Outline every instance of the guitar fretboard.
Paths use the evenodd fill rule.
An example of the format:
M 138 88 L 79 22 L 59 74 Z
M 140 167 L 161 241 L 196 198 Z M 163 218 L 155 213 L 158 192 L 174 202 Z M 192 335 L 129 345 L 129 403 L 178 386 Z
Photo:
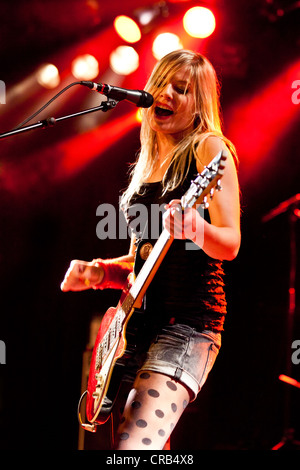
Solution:
M 122 309 L 126 311 L 129 305 L 130 309 L 131 309 L 135 301 L 137 301 L 144 292 L 151 280 L 162 260 L 163 255 L 167 248 L 172 242 L 173 239 L 167 230 L 164 229 L 161 234 L 151 251 L 147 259 L 143 265 L 135 281 L 122 305 Z M 129 298 L 127 301 L 127 296 Z M 125 302 L 127 304 L 124 306 Z

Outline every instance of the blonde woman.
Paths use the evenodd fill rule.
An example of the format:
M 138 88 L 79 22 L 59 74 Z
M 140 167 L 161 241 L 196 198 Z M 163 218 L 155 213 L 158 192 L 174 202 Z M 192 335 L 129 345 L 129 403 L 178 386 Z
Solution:
M 120 202 L 132 232 L 129 254 L 112 260 L 96 259 L 90 262 L 72 261 L 61 287 L 63 291 L 91 288 L 123 288 L 133 268 L 136 274 L 141 264 L 140 248 L 153 232 L 153 225 L 166 228 L 175 238 L 168 252 L 145 295 L 142 308 L 143 314 L 138 319 L 136 350 L 125 363 L 125 378 L 133 383 L 125 404 L 116 435 L 115 448 L 120 450 L 163 449 L 186 406 L 197 397 L 215 361 L 221 345 L 221 338 L 226 313 L 223 262 L 233 260 L 238 254 L 240 243 L 240 211 L 236 153 L 233 145 L 222 133 L 219 104 L 218 82 L 214 68 L 206 58 L 191 51 L 181 50 L 170 53 L 157 63 L 145 88 L 155 98 L 152 107 L 143 111 L 140 154 L 132 171 L 130 183 Z M 220 150 L 225 150 L 227 157 L 221 192 L 216 193 L 203 217 L 195 208 L 184 212 L 178 211 L 178 203 L 195 175 L 202 172 Z M 140 205 L 147 208 L 148 219 L 135 224 L 135 208 Z M 159 212 L 159 220 L 154 220 L 152 207 L 164 207 L 163 215 Z M 193 244 L 194 249 L 187 245 L 187 241 Z

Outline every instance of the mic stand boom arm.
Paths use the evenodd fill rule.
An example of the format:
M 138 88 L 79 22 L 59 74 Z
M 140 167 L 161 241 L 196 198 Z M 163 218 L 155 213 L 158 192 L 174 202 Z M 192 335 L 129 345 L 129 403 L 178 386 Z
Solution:
M 49 127 L 53 127 L 56 123 L 62 121 L 75 117 L 79 116 L 98 111 L 106 112 L 113 108 L 117 105 L 118 101 L 108 99 L 107 101 L 103 101 L 99 106 L 91 108 L 75 113 L 57 118 L 51 117 L 37 122 L 31 125 L 11 130 L 11 131 L 0 134 L 0 139 L 9 137 L 17 134 L 26 132 L 31 130 L 40 128 L 44 129 Z

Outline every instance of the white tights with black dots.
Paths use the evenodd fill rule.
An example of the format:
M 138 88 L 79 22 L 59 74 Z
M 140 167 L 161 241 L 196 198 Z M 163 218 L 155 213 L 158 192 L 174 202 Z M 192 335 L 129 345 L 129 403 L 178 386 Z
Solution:
M 143 371 L 137 377 L 127 399 L 117 432 L 115 444 L 115 450 L 162 450 L 168 440 L 171 433 L 187 405 L 189 401 L 189 392 L 184 386 L 165 375 L 151 371 L 147 372 Z

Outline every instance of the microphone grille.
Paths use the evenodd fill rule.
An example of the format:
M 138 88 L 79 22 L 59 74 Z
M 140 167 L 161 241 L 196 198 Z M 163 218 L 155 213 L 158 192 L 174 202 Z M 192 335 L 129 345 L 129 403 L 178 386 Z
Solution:
M 147 108 L 151 107 L 154 101 L 153 97 L 150 93 L 143 91 L 142 90 L 142 95 L 137 105 L 139 107 Z

